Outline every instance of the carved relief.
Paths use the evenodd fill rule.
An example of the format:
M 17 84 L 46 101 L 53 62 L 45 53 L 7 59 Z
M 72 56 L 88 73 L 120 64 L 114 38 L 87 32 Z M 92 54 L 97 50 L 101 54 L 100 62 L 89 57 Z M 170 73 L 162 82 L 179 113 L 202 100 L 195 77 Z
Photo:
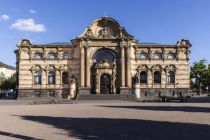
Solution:
M 172 65 L 167 65 L 165 68 L 166 73 L 168 71 L 174 71 L 175 72 L 177 68 L 175 67 L 177 66 L 170 64 Z
M 103 59 L 103 60 L 96 64 L 95 67 L 96 68 L 115 68 L 116 66 L 117 65 L 113 62 L 108 61 L 107 59 Z
M 31 40 L 26 39 L 22 39 L 18 44 L 18 46 L 31 46 L 33 44 L 29 41 Z
M 163 69 L 161 65 L 157 64 L 153 66 L 150 68 L 154 71 L 162 71 Z
M 85 37 L 89 38 L 93 37 L 93 34 L 91 29 L 89 28 L 87 28 L 87 30 L 84 36 Z
M 77 37 L 78 38 L 92 38 L 109 39 L 115 39 L 120 37 L 121 38 L 132 38 L 133 40 L 133 36 L 129 35 L 125 30 L 124 28 L 120 27 L 119 23 L 113 19 L 108 17 L 103 17 L 96 20 L 88 27 L 86 29 L 82 34 Z
M 139 72 L 140 73 L 142 71 L 149 71 L 151 69 L 145 64 L 143 64 L 141 65 L 137 68 L 138 73 Z
M 31 72 L 38 71 L 42 71 L 44 69 L 39 65 L 35 65 L 31 67 L 30 70 Z
M 100 29 L 97 34 L 98 36 L 96 37 L 101 38 L 114 38 L 118 37 L 114 35 L 113 32 L 110 27 L 105 27 L 101 29 Z
M 49 65 L 45 67 L 45 71 L 53 71 L 57 70 L 56 66 L 54 65 Z

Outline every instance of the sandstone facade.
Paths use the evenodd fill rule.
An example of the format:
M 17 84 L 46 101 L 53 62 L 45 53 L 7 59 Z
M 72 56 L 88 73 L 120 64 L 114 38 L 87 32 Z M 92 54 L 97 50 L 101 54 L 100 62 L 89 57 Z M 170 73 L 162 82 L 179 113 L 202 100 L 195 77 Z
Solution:
M 117 21 L 108 17 L 101 17 L 103 18 L 96 19 L 90 26 L 86 28 L 84 32 L 68 43 L 64 43 L 44 44 L 40 45 L 31 43 L 29 39 L 23 39 L 17 44 L 18 48 L 15 52 L 17 57 L 18 93 L 18 98 L 37 98 L 41 97 L 52 98 L 67 98 L 71 91 L 71 81 L 73 80 L 76 85 L 76 90 L 72 92 L 83 94 L 133 94 L 136 82 L 140 84 L 141 95 L 149 97 L 154 96 L 159 96 L 166 93 L 171 94 L 178 92 L 188 93 L 190 82 L 189 57 L 190 49 L 191 45 L 188 40 L 182 39 L 173 45 L 169 45 L 150 43 L 142 43 L 134 39 L 134 37 L 128 34 L 125 29 L 121 27 Z

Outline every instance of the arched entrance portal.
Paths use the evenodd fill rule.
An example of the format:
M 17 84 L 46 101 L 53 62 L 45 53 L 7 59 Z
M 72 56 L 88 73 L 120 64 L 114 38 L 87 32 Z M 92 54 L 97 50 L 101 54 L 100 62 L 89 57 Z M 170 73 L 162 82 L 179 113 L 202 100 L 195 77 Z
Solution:
M 111 82 L 111 78 L 109 74 L 102 74 L 100 78 L 100 88 L 101 94 L 110 94 L 110 90 L 111 84 L 110 86 Z
M 107 49 L 99 49 L 93 54 L 92 59 L 91 75 L 92 75 L 91 80 L 91 89 L 93 94 L 116 94 L 116 80 L 118 76 L 117 73 L 117 54 L 113 50 Z

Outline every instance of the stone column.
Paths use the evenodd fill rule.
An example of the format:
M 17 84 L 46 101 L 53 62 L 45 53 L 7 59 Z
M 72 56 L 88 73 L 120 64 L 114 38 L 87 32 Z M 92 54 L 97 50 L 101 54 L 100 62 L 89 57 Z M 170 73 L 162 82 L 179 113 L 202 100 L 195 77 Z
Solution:
M 90 87 L 90 48 L 88 47 L 86 47 L 86 86 L 89 87 Z
M 62 80 L 63 82 L 62 77 L 63 79 L 62 74 L 63 72 L 60 70 L 58 71 L 60 75 L 60 87 L 61 87 L 63 83 L 62 84 Z
M 84 67 L 85 69 L 84 60 L 84 49 L 82 45 L 80 48 L 81 49 L 80 52 L 81 57 L 80 60 L 81 58 L 80 65 L 80 83 L 81 87 L 84 87 L 85 82 L 84 84 L 85 79 L 83 78 L 85 78 L 84 75 Z
M 55 83 L 56 87 L 59 87 L 62 82 L 61 81 L 60 72 L 59 71 L 55 71 L 55 81 L 56 79 Z
M 46 86 L 48 86 L 48 75 L 49 71 L 47 69 L 46 71 Z
M 153 82 L 152 76 L 152 72 L 153 71 L 149 70 L 147 72 L 147 88 L 152 88 L 152 80 Z
M 41 79 L 41 85 L 42 87 L 46 87 L 47 80 L 46 77 L 46 73 L 47 75 L 46 71 L 42 70 L 41 74 L 42 72 Z
M 126 49 L 127 53 L 126 52 L 127 56 L 126 67 L 126 85 L 127 87 L 131 87 L 131 75 L 130 68 L 131 70 L 130 57 L 130 48 L 128 45 Z
M 121 47 L 121 69 L 120 67 L 121 71 L 121 87 L 125 87 L 125 60 L 124 62 L 125 57 L 124 46 L 123 45 L 119 47 Z
M 95 77 L 95 82 L 96 86 L 95 84 L 96 92 L 96 94 L 99 94 L 100 91 L 98 90 L 100 89 L 99 84 L 99 78 L 98 69 L 97 69 Z

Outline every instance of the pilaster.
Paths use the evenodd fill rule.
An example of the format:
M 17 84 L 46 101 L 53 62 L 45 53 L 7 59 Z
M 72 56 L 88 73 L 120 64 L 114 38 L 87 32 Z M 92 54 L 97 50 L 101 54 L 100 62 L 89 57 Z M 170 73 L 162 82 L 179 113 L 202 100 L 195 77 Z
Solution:
M 90 49 L 87 45 L 86 50 L 86 62 L 85 60 L 86 64 L 86 86 L 89 87 L 90 87 Z
M 80 47 L 80 53 L 81 57 L 80 62 L 80 86 L 83 87 L 84 87 L 85 83 L 83 82 L 85 81 L 84 76 L 84 67 L 85 69 L 84 60 L 84 52 L 85 54 L 84 49 L 81 42 Z
M 126 77 L 125 75 L 126 79 L 126 85 L 127 87 L 131 87 L 131 71 L 130 73 L 131 67 L 131 63 L 130 65 L 131 61 L 130 58 L 131 60 L 130 54 L 131 48 L 130 50 L 130 45 L 128 44 L 126 48 L 126 56 L 127 54 L 126 58 L 127 57 L 126 61 L 127 59 L 126 64 Z
M 121 87 L 125 87 L 125 50 L 124 52 L 125 49 L 123 44 L 122 43 L 120 47 L 121 49 L 121 59 L 120 57 L 121 61 L 121 68 L 120 66 L 121 74 Z

